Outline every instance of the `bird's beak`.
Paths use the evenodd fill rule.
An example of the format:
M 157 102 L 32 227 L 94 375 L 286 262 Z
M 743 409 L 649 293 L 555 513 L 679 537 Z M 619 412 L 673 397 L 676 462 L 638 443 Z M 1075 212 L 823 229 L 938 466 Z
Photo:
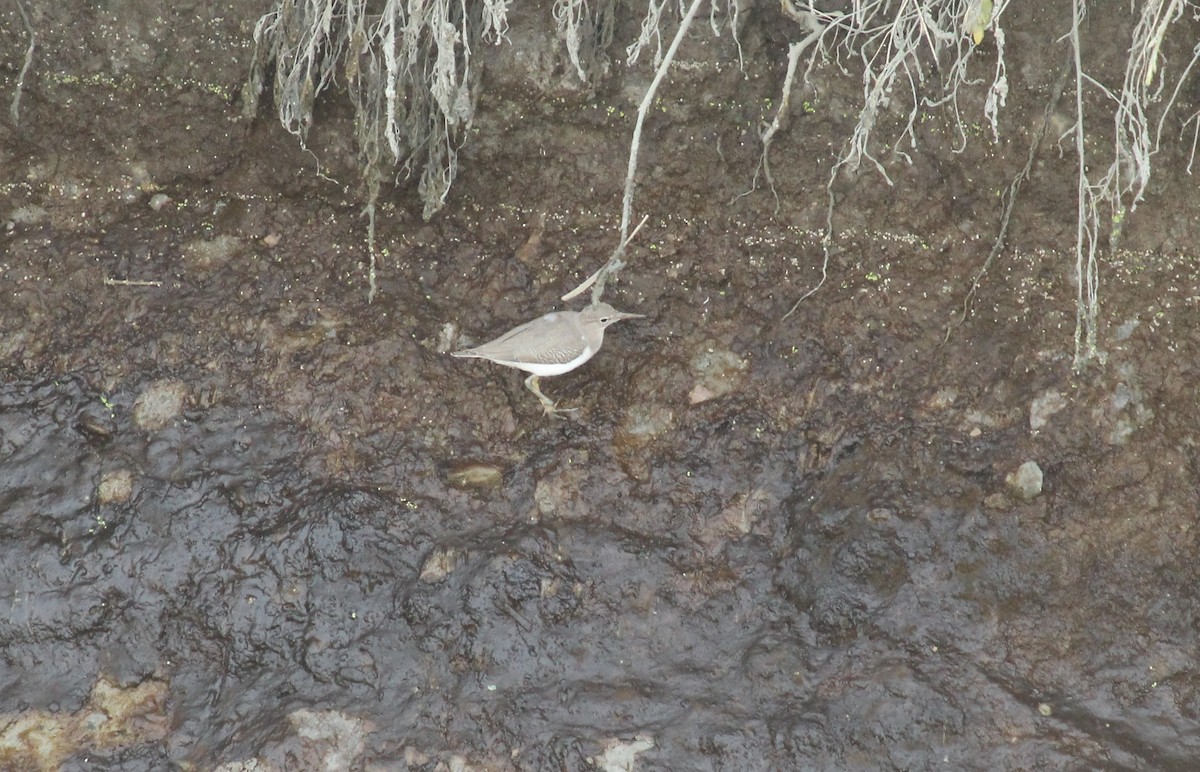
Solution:
M 641 314 L 633 313 L 621 312 L 619 311 L 614 314 L 615 318 L 614 321 L 627 319 L 640 318 L 645 318 L 645 315 Z

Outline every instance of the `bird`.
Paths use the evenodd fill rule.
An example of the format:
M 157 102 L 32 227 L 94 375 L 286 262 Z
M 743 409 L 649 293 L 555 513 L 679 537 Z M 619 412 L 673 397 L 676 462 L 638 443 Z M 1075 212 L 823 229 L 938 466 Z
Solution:
M 483 359 L 529 372 L 524 384 L 540 401 L 546 414 L 554 416 L 556 403 L 542 393 L 539 386 L 540 378 L 564 374 L 582 365 L 594 356 L 602 346 L 605 328 L 619 320 L 645 317 L 641 314 L 622 312 L 605 303 L 594 303 L 580 311 L 564 311 L 552 312 L 518 326 L 491 341 L 475 347 L 451 352 L 454 357 Z

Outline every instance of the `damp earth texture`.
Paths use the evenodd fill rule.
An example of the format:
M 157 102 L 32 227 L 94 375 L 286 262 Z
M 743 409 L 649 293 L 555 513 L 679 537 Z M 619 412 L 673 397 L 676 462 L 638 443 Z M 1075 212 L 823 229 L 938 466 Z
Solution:
M 643 11 L 612 3 L 612 43 L 583 81 L 555 29 L 551 0 L 513 5 L 505 37 L 475 47 L 473 119 L 454 134 L 458 171 L 440 209 L 426 220 L 415 168 L 389 167 L 376 204 L 374 297 L 355 122 L 341 70 L 315 101 L 303 147 L 280 123 L 269 83 L 254 118 L 240 109 L 263 3 L 25 1 L 0 7 L 0 769 L 58 770 L 837 770 L 1196 769 L 1200 761 L 1200 364 L 1200 197 L 1190 164 L 1198 101 L 1194 76 L 1176 94 L 1143 198 L 1099 249 L 1096 355 L 1076 367 L 1078 182 L 1069 3 L 1011 4 L 1002 18 L 1008 90 L 994 134 L 983 109 L 1000 50 L 987 27 L 957 101 L 923 105 L 908 133 L 908 80 L 879 115 L 871 160 L 838 169 L 865 95 L 859 60 L 803 59 L 764 170 L 761 138 L 779 109 L 789 48 L 806 30 L 771 2 L 742 2 L 736 42 L 725 10 L 697 17 L 645 117 L 632 214 L 647 218 L 603 300 L 642 317 L 612 326 L 593 360 L 540 386 L 565 412 L 549 419 L 512 368 L 448 355 L 553 310 L 585 305 L 558 300 L 604 263 L 620 240 L 621 203 L 636 110 L 654 75 L 654 44 L 627 63 Z M 1118 91 L 1136 18 L 1120 3 L 1089 8 L 1082 34 L 1092 79 Z M 1113 130 L 1111 99 L 1089 85 L 1084 142 L 1102 173 Z M 1165 39 L 1160 61 L 1178 78 L 1193 44 Z M 1006 218 L 1005 205 L 1044 122 L 1048 126 Z M 928 61 L 917 84 L 943 82 L 948 64 Z M 675 33 L 679 8 L 666 4 L 662 48 Z

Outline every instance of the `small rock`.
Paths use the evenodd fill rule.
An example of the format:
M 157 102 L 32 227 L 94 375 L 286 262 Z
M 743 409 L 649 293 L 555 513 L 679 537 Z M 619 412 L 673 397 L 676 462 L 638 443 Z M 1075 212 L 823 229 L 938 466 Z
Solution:
M 4 750 L 3 760 L 14 769 L 59 769 L 66 759 L 78 752 L 75 736 L 84 732 L 78 728 L 79 720 L 69 713 L 54 713 L 43 710 L 31 710 L 18 713 L 3 713 L 4 727 L 0 735 L 0 749 Z
M 649 478 L 655 456 L 654 448 L 658 439 L 669 435 L 676 423 L 674 412 L 663 403 L 655 401 L 632 405 L 626 410 L 620 425 L 613 438 L 613 448 L 624 473 L 637 480 L 645 480 Z
M 136 424 L 144 429 L 157 430 L 166 426 L 181 412 L 186 392 L 186 386 L 179 380 L 169 379 L 154 382 L 138 397 L 133 406 L 133 417 Z
M 638 444 L 647 442 L 670 431 L 674 425 L 674 414 L 671 409 L 657 403 L 642 403 L 632 405 L 626 410 L 618 431 L 618 437 L 620 441 Z
M 157 212 L 163 209 L 172 202 L 172 199 L 164 193 L 158 193 L 150 197 L 148 204 L 149 203 L 150 208 Z
M 123 686 L 105 677 L 98 680 L 93 687 L 89 701 L 81 713 L 85 716 L 96 716 L 100 720 L 90 729 L 96 746 L 103 748 L 114 748 L 163 739 L 169 730 L 170 720 L 168 713 L 168 688 L 165 682 L 152 679 L 147 680 L 135 686 Z
M 740 385 L 748 364 L 733 352 L 726 349 L 717 348 L 715 344 L 710 343 L 691 360 L 691 370 L 696 382 L 689 395 L 690 404 L 697 404 L 724 396 L 736 390 Z
M 1113 339 L 1118 342 L 1128 340 L 1140 324 L 1140 320 L 1134 318 L 1124 322 L 1118 326 Z
M 461 488 L 488 488 L 500 486 L 502 480 L 502 471 L 498 466 L 480 463 L 471 463 L 459 466 L 448 473 L 448 482 L 453 486 Z
M 1135 389 L 1124 383 L 1118 383 L 1110 399 L 1114 413 L 1122 410 L 1131 404 L 1136 404 L 1140 399 L 1140 393 Z
M 1031 404 L 1029 421 L 1031 430 L 1038 431 L 1048 423 L 1050 417 L 1064 408 L 1067 404 L 1066 397 L 1056 390 L 1050 390 L 1033 400 Z
M 201 272 L 207 272 L 217 270 L 235 258 L 240 252 L 242 248 L 241 240 L 236 237 L 228 235 L 222 235 L 209 240 L 198 238 L 184 244 L 181 251 L 189 267 L 193 270 Z
M 299 769 L 318 769 L 333 770 L 362 768 L 361 758 L 366 748 L 366 738 L 376 727 L 367 720 L 333 710 L 314 710 L 302 708 L 287 716 L 295 731 L 300 753 L 291 752 L 287 756 Z
M 459 336 L 459 332 L 457 326 L 449 322 L 442 324 L 435 346 L 436 351 L 443 354 L 453 351 L 456 347 L 456 342 Z
M 213 772 L 281 772 L 278 767 L 267 761 L 255 758 L 244 760 L 228 762 L 213 768 Z
M 1043 485 L 1043 472 L 1035 461 L 1026 461 L 1017 470 L 1006 477 L 1006 482 L 1012 492 L 1021 499 L 1029 501 L 1041 494 Z
M 100 504 L 116 503 L 125 502 L 130 498 L 132 489 L 132 472 L 124 469 L 106 473 L 99 484 L 97 497 Z
M 434 550 L 426 560 L 419 576 L 420 580 L 429 583 L 441 582 L 445 577 L 457 567 L 459 559 L 459 553 L 456 549 L 445 547 L 439 547 Z
M 710 390 L 705 384 L 697 383 L 689 393 L 689 403 L 694 405 L 714 399 L 719 395 Z
M 737 541 L 751 532 L 754 526 L 770 509 L 772 503 L 764 492 L 757 489 L 736 497 L 713 517 L 704 522 L 701 528 L 692 530 L 692 537 L 704 547 L 708 555 L 716 555 L 729 543 Z
M 1003 417 L 998 415 L 977 410 L 967 410 L 963 419 L 965 424 L 972 427 L 994 429 L 1004 425 Z
M 19 207 L 13 210 L 10 214 L 8 220 L 9 222 L 20 226 L 40 224 L 49 220 L 50 216 L 48 211 L 42 207 L 32 204 Z
M 944 410 L 949 408 L 958 400 L 958 390 L 951 388 L 942 388 L 928 399 L 927 405 L 930 410 Z
M 983 504 L 986 509 L 1000 511 L 1006 511 L 1010 506 L 1010 499 L 1002 493 L 991 493 L 983 499 Z
M 580 493 L 586 480 L 586 454 L 581 463 L 566 465 L 551 472 L 537 481 L 534 489 L 533 498 L 537 513 L 541 517 L 552 517 L 562 519 L 573 519 L 587 516 L 592 511 Z
M 604 752 L 596 761 L 600 769 L 604 772 L 631 772 L 638 767 L 637 756 L 642 753 L 655 747 L 655 741 L 649 736 L 638 736 L 632 740 L 612 739 L 606 742 Z

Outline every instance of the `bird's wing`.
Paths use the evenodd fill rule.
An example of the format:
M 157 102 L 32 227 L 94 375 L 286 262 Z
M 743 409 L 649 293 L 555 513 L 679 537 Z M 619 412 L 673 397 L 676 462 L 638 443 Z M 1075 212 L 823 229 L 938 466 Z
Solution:
M 512 329 L 493 340 L 462 352 L 463 355 L 474 356 L 515 362 L 521 355 L 529 350 L 531 343 L 543 340 L 548 331 L 552 330 L 554 320 L 550 314 L 527 322 Z

